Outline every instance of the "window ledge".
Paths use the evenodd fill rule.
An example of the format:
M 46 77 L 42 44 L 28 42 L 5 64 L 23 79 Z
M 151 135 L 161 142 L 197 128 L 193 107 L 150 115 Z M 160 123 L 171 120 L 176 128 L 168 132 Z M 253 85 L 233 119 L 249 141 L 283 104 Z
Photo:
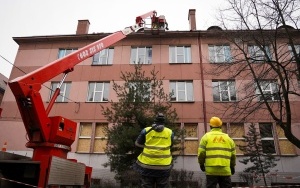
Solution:
M 110 101 L 87 101 L 84 103 L 108 103 Z
M 169 62 L 170 66 L 171 65 L 181 64 L 179 65 L 184 64 L 194 64 L 192 62 L 188 62 L 184 63 L 184 62 L 173 63 Z
M 91 66 L 112 66 L 114 64 L 91 64 Z
M 172 103 L 194 103 L 196 101 L 169 101 Z

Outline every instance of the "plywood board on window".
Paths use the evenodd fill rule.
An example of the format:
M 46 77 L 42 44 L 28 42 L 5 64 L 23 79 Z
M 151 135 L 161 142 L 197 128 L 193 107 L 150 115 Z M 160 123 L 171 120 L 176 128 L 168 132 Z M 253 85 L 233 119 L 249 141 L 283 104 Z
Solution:
M 82 136 L 91 137 L 92 133 L 92 123 L 80 123 L 80 136 Z
M 185 144 L 184 153 L 185 155 L 192 154 L 197 154 L 198 150 L 199 142 L 197 141 L 185 141 L 184 144 Z
M 242 124 L 230 124 L 230 137 L 235 138 L 242 138 L 243 136 L 244 135 L 245 135 L 244 129 L 244 125 Z
M 78 142 L 77 151 L 78 152 L 90 152 L 90 149 L 91 139 L 79 138 Z
M 103 139 L 95 139 L 93 152 L 99 152 L 104 153 L 106 148 L 107 140 Z
M 193 138 L 197 138 L 198 129 L 197 128 L 198 124 L 196 123 L 186 123 L 184 124 L 184 128 L 186 135 L 186 137 Z
M 285 138 L 284 132 L 282 128 L 278 125 L 276 126 L 276 130 L 278 137 L 279 138 Z
M 286 140 L 279 140 L 279 145 L 281 154 L 296 154 L 295 147 L 290 141 Z
M 98 123 L 96 124 L 95 137 L 104 137 L 106 136 L 106 132 L 108 127 L 108 124 L 106 123 Z

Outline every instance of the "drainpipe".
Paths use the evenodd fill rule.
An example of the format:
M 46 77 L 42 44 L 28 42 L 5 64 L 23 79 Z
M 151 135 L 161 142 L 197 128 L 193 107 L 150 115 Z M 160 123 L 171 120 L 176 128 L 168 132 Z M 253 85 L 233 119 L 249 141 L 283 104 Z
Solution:
M 206 108 L 205 92 L 204 89 L 204 80 L 203 67 L 202 54 L 201 41 L 200 32 L 199 30 L 198 37 L 198 47 L 199 53 L 200 59 L 199 57 L 200 63 L 200 72 L 201 82 L 202 96 L 203 106 L 202 104 L 203 112 L 204 126 L 205 134 L 207 131 L 207 125 Z

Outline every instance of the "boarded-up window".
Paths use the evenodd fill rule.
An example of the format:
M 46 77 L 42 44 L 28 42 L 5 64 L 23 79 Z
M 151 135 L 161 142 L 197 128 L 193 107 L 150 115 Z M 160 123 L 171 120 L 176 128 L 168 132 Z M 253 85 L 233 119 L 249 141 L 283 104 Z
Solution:
M 287 139 L 284 134 L 284 132 L 280 126 L 278 125 L 276 126 L 276 130 L 278 137 L 278 141 L 280 150 L 280 154 L 283 155 L 295 155 L 296 153 L 295 146 L 289 141 Z
M 108 127 L 107 123 L 96 123 L 95 132 L 94 146 L 93 151 L 95 153 L 104 153 L 105 151 L 106 146 L 107 142 L 106 132 Z
M 99 123 L 85 122 L 81 122 L 80 125 L 78 142 L 77 151 L 79 153 L 104 153 L 105 151 L 107 141 L 106 132 L 108 125 L 107 123 Z
M 91 141 L 92 135 L 92 123 L 80 123 L 79 136 L 77 150 L 77 152 L 86 152 L 86 153 L 90 152 Z
M 184 127 L 183 127 L 185 132 L 184 147 L 184 154 L 187 155 L 197 155 L 198 147 L 199 143 L 198 136 L 198 124 L 196 123 L 184 123 Z
M 229 128 L 229 130 L 227 132 L 229 135 L 234 141 L 236 145 L 236 153 L 239 154 L 243 154 L 243 152 L 239 149 L 238 145 L 242 145 L 244 143 L 243 140 L 243 135 L 245 135 L 244 128 L 244 124 L 232 123 L 230 123 Z

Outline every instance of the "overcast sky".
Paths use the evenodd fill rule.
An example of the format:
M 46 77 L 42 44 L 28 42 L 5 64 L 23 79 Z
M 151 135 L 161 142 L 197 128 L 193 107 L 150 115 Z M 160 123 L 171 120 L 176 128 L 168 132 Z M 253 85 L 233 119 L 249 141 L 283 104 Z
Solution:
M 61 0 L 50 0 L 46 1 L 38 0 L 0 0 L 0 21 L 1 25 L 0 34 L 0 73 L 9 78 L 17 52 L 19 46 L 13 41 L 12 37 L 44 36 L 47 35 L 64 35 L 75 34 L 78 20 L 87 19 L 90 21 L 89 33 L 97 32 L 116 32 L 134 24 L 137 16 L 141 15 L 156 9 L 158 15 L 164 15 L 168 23 L 170 30 L 181 30 L 179 31 L 189 30 L 188 13 L 189 9 L 196 9 L 196 22 L 198 30 L 206 30 L 209 26 L 216 25 L 216 17 L 219 6 L 223 4 L 226 0 L 138 0 Z

